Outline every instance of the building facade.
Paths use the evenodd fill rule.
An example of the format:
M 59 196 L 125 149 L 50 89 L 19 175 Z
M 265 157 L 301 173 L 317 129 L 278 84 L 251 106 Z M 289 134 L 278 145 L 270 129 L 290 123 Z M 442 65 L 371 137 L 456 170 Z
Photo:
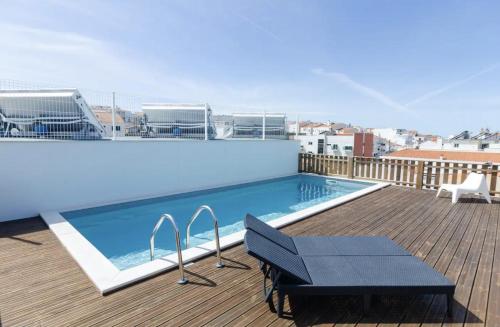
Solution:
M 500 152 L 500 132 L 491 132 L 487 129 L 483 129 L 478 134 L 474 135 L 469 131 L 463 131 L 460 133 L 447 139 L 439 138 L 427 141 L 419 144 L 418 149 L 423 150 L 434 150 L 457 151 L 473 151 Z
M 301 151 L 305 153 L 322 154 L 340 156 L 360 156 L 371 157 L 378 154 L 376 150 L 375 151 L 377 144 L 374 135 L 370 133 L 355 133 L 349 134 L 340 134 L 330 135 L 326 134 L 316 135 L 302 135 L 296 136 L 293 138 L 300 140 Z
M 94 114 L 103 127 L 105 131 L 106 136 L 110 137 L 113 136 L 113 125 L 112 112 L 105 110 L 94 110 Z M 115 112 L 115 137 L 121 137 L 125 136 L 126 126 L 125 122 L 122 117 L 122 116 Z

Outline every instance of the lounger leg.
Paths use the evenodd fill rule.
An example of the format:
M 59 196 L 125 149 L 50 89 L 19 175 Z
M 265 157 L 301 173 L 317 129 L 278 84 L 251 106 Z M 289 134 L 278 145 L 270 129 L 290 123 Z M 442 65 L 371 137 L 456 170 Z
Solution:
M 267 266 L 264 262 L 260 261 L 259 262 L 259 268 L 265 275 L 267 270 Z
M 285 293 L 280 289 L 278 289 L 278 302 L 277 313 L 279 317 L 281 317 L 283 316 L 283 312 L 285 297 Z
M 275 271 L 270 268 L 269 269 L 264 277 L 263 285 L 264 291 L 265 301 L 268 302 L 272 302 L 272 296 L 273 292 L 277 287 L 281 273 L 282 272 L 278 272 L 276 275 L 274 272 Z M 266 281 L 269 276 L 272 281 L 271 287 L 267 288 L 266 283 Z
M 363 312 L 364 314 L 368 314 L 370 310 L 372 298 L 372 295 L 368 294 L 364 294 L 366 295 L 363 295 Z
M 448 317 L 452 317 L 453 313 L 453 294 L 447 294 L 447 313 Z
M 491 198 L 489 193 L 484 193 L 483 196 L 490 205 L 491 203 Z
M 440 187 L 437 192 L 436 197 L 437 198 L 440 196 L 443 190 L 443 189 L 444 188 Z

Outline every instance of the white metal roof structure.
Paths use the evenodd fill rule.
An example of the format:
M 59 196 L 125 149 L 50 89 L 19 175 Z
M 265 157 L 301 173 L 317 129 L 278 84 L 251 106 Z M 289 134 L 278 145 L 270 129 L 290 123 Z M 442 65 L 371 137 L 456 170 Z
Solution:
M 100 139 L 104 136 L 104 129 L 77 89 L 43 89 L 39 90 L 0 90 L 0 137 L 37 137 L 61 139 Z
M 265 138 L 284 139 L 287 137 L 286 132 L 286 115 L 282 113 L 234 113 L 233 116 L 234 121 L 233 134 L 233 138 L 243 138 L 262 137 L 264 126 L 265 123 Z M 265 116 L 265 122 L 263 121 Z
M 212 110 L 208 104 L 181 104 L 159 103 L 147 103 L 142 105 L 142 110 L 145 116 L 145 120 L 148 136 L 153 137 L 182 138 L 190 138 L 201 139 L 205 137 L 205 122 L 207 125 L 208 140 L 215 138 L 216 130 L 212 118 Z

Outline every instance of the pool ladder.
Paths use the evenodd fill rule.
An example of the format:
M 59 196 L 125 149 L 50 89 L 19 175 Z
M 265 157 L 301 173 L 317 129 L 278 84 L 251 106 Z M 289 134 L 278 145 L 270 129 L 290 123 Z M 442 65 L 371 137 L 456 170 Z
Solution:
M 157 233 L 163 222 L 166 219 L 170 221 L 173 227 L 175 233 L 176 245 L 178 259 L 178 263 L 180 275 L 180 279 L 176 282 L 179 284 L 185 284 L 189 281 L 185 277 L 184 272 L 184 268 L 182 256 L 180 238 L 180 234 L 177 226 L 175 220 L 172 215 L 168 214 L 163 214 L 159 219 L 156 224 L 151 235 L 150 240 L 150 256 L 151 262 L 154 258 L 154 251 L 155 247 L 154 245 L 156 233 Z
M 220 268 L 224 267 L 224 263 L 222 262 L 221 255 L 220 243 L 219 239 L 218 220 L 213 211 L 208 205 L 201 205 L 195 212 L 191 218 L 187 226 L 186 235 L 186 248 L 189 248 L 190 242 L 190 227 L 203 211 L 208 211 L 212 218 L 214 225 L 214 229 L 216 249 L 217 260 L 216 267 Z
M 156 223 L 150 238 L 150 260 L 154 260 L 155 238 L 157 233 L 166 218 L 171 223 L 174 230 L 175 236 L 180 278 L 177 282 L 179 284 L 185 284 L 189 281 L 185 277 L 181 246 L 179 229 L 172 215 L 168 214 L 163 214 Z M 208 205 L 201 205 L 195 212 L 191 218 L 187 227 L 186 248 L 189 248 L 190 235 L 190 227 L 203 211 L 208 211 L 212 218 L 214 225 L 215 240 L 216 246 L 217 260 L 216 267 L 219 268 L 225 267 L 223 261 L 222 263 L 218 229 L 218 220 L 213 211 Z

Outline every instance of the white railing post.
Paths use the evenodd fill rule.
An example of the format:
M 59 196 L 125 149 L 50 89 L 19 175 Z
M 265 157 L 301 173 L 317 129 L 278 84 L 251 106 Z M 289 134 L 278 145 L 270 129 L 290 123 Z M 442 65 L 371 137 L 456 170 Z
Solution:
M 208 140 L 208 104 L 205 104 L 204 121 L 204 130 L 205 140 Z
M 264 112 L 263 115 L 262 132 L 262 140 L 265 140 L 266 138 L 266 131 L 265 133 L 266 127 L 266 112 Z
M 116 130 L 115 113 L 115 92 L 113 92 L 112 95 L 112 140 L 115 140 L 116 138 Z

